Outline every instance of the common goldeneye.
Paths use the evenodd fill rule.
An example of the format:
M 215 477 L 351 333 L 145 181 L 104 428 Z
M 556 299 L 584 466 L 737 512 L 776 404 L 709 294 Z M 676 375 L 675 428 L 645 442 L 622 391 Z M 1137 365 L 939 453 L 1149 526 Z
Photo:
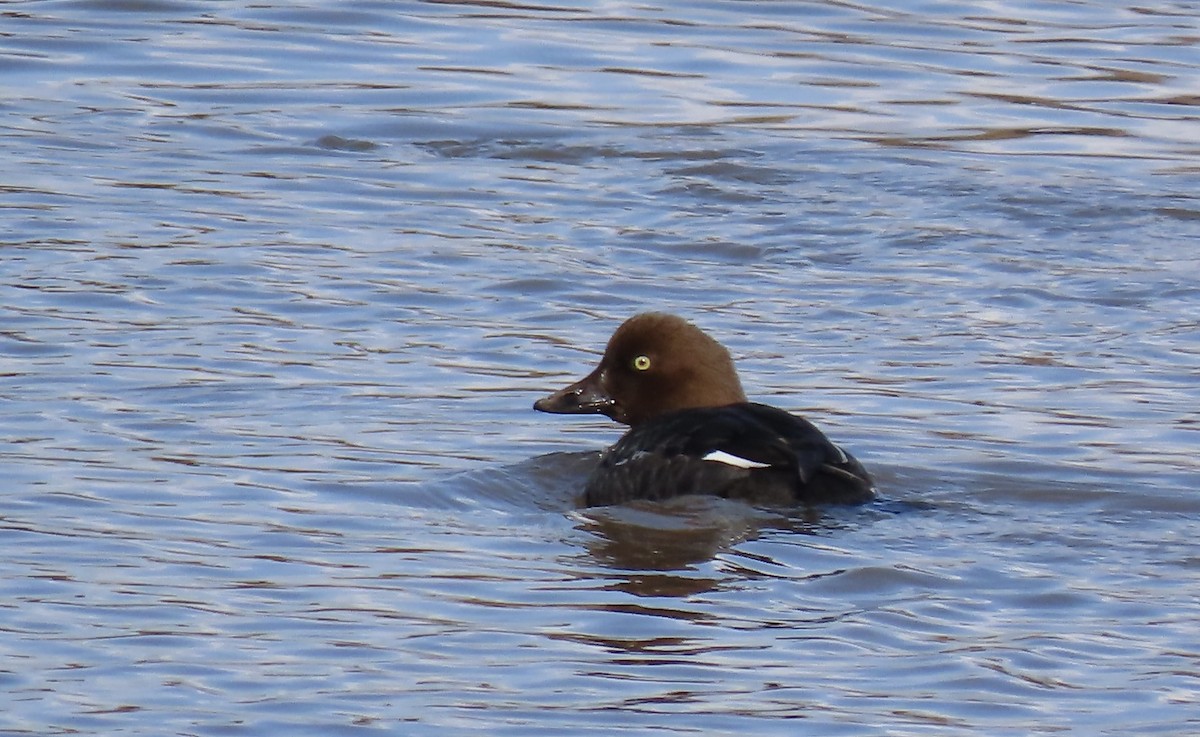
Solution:
M 598 413 L 630 426 L 629 431 L 605 452 L 585 487 L 585 503 L 589 506 L 617 504 L 636 499 L 663 499 L 684 494 L 707 494 L 776 504 L 815 503 L 856 504 L 874 498 L 870 475 L 854 457 L 831 441 L 809 421 L 768 405 L 748 402 L 727 349 L 680 316 L 649 312 L 630 318 L 615 331 L 597 368 L 583 379 L 534 403 L 534 410 L 566 414 Z

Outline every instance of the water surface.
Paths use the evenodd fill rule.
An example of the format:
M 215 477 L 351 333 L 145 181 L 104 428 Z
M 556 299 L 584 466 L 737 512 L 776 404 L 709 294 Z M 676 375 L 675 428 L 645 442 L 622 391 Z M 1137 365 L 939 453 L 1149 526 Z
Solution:
M 0 734 L 492 734 L 1181 735 L 1200 731 L 1200 499 L 1197 495 L 1200 337 L 1196 4 L 711 2 L 677 8 L 623 3 L 351 2 L 334 6 L 166 2 L 15 2 L 0 10 L 0 466 L 9 476 L 0 500 Z M 749 395 L 807 415 L 864 460 L 879 479 L 881 501 L 858 509 L 775 510 L 701 499 L 585 511 L 576 499 L 594 454 L 620 433 L 607 419 L 536 415 L 532 400 L 588 371 L 615 325 L 643 309 L 667 309 L 691 318 L 731 347 Z

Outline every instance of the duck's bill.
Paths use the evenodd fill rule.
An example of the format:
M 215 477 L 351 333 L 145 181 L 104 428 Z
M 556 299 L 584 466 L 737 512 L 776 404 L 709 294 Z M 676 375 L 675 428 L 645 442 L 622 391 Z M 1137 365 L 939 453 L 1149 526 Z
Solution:
M 568 414 L 602 414 L 612 416 L 616 408 L 616 402 L 602 389 L 599 370 L 577 382 L 536 401 L 533 406 L 535 410 L 549 413 Z

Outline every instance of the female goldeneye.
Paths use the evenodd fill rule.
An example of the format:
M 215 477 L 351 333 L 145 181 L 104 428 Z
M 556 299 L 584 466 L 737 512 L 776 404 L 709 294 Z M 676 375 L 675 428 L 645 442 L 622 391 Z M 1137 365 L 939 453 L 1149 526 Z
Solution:
M 598 367 L 583 379 L 534 403 L 534 410 L 568 414 L 599 413 L 630 426 L 629 432 L 605 452 L 584 489 L 587 506 L 610 505 L 636 499 L 663 499 L 684 494 L 707 494 L 767 503 L 862 503 L 874 498 L 871 479 L 864 467 L 808 421 L 771 406 L 748 402 L 727 349 L 680 316 L 647 312 L 628 319 L 611 337 Z

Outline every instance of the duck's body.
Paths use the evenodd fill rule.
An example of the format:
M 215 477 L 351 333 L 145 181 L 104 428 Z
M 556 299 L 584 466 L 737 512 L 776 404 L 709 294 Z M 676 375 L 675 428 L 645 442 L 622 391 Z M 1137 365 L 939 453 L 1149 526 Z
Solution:
M 585 503 L 590 506 L 615 504 L 637 499 L 663 499 L 685 494 L 707 494 L 773 504 L 863 503 L 874 497 L 869 474 L 857 460 L 830 441 L 812 423 L 778 408 L 747 402 L 727 350 L 696 327 L 673 315 L 649 313 L 632 317 L 615 332 L 598 367 L 588 377 L 535 403 L 535 410 L 558 413 L 600 413 L 630 425 L 630 430 L 603 455 L 585 488 Z
M 662 499 L 684 494 L 699 493 L 777 504 L 808 503 L 859 503 L 871 499 L 869 476 L 858 461 L 829 441 L 812 423 L 781 410 L 762 404 L 740 403 L 720 407 L 685 409 L 667 414 L 631 429 L 605 453 L 585 488 L 585 503 L 589 506 L 616 504 L 636 499 Z

